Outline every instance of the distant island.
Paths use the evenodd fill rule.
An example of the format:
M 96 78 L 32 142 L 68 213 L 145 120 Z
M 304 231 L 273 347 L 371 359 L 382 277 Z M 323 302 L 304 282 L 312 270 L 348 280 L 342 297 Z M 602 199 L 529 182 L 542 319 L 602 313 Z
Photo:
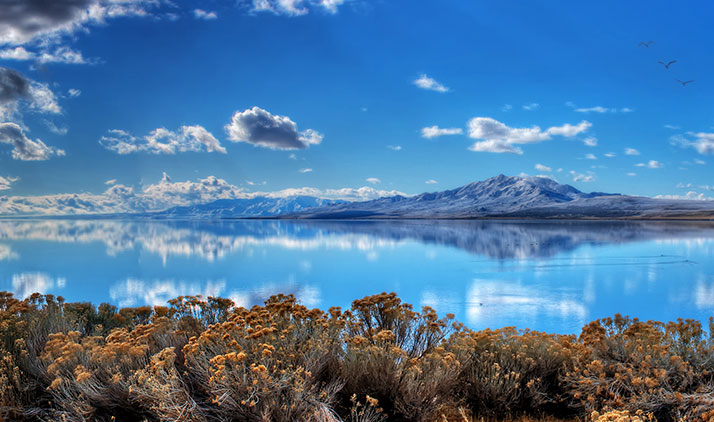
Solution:
M 709 220 L 714 218 L 714 201 L 680 200 L 652 198 L 600 192 L 584 193 L 573 187 L 545 177 L 524 177 L 500 175 L 483 181 L 477 181 L 455 189 L 412 196 L 393 196 L 360 202 L 332 201 L 311 197 L 278 198 L 260 197 L 245 199 L 229 199 L 191 206 L 173 207 L 161 212 L 143 214 L 151 218 L 197 218 L 201 219 L 244 218 L 333 219 L 487 219 L 491 218 L 580 219 L 672 219 Z

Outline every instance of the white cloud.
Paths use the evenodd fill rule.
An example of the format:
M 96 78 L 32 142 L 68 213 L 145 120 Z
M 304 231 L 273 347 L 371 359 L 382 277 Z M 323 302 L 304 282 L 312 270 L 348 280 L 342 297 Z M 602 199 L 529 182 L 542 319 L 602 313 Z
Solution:
M 297 170 L 301 173 L 308 173 L 313 171 L 313 169 L 309 168 L 303 168 L 299 170 Z
M 424 182 L 427 184 L 436 184 L 439 182 L 433 179 L 430 179 Z
M 24 131 L 18 124 L 9 122 L 7 123 L 0 123 L 0 144 L 8 144 L 13 146 L 12 153 L 12 159 L 26 161 L 43 161 L 55 156 L 64 156 L 65 152 L 63 150 L 48 146 L 39 139 L 33 141 L 25 135 Z
M 468 122 L 468 137 L 481 140 L 474 143 L 469 149 L 473 151 L 522 154 L 523 150 L 515 145 L 534 143 L 550 140 L 552 136 L 572 137 L 587 130 L 591 126 L 591 122 L 583 121 L 576 125 L 567 124 L 549 128 L 544 131 L 538 126 L 527 128 L 512 128 L 494 119 L 487 117 L 475 117 Z
M 257 12 L 269 12 L 280 15 L 295 16 L 307 15 L 313 9 L 320 10 L 332 14 L 336 14 L 340 5 L 344 4 L 345 0 L 314 0 L 310 1 L 306 0 L 252 0 L 252 11 Z
M 200 295 L 204 297 L 210 296 L 215 297 L 220 296 L 224 291 L 226 284 L 226 280 L 205 281 L 205 284 L 193 282 L 179 281 L 170 279 L 145 281 L 140 279 L 132 278 L 128 278 L 124 281 L 116 284 L 109 289 L 109 294 L 112 300 L 120 307 L 139 306 L 139 305 L 158 306 L 166 305 L 168 301 L 180 295 Z
M 595 177 L 594 173 L 590 172 L 586 174 L 579 173 L 571 170 L 570 173 L 574 182 L 591 182 L 595 181 Z
M 138 138 L 125 131 L 116 129 L 109 131 L 108 135 L 103 136 L 99 142 L 103 147 L 122 155 L 143 152 L 154 154 L 168 154 L 172 155 L 178 152 L 217 152 L 225 154 L 226 150 L 213 135 L 200 125 L 193 126 L 183 126 L 176 132 L 161 128 L 156 129 L 142 138 Z
M 449 91 L 450 89 L 442 84 L 438 82 L 434 79 L 429 77 L 425 74 L 421 74 L 420 77 L 413 81 L 414 85 L 422 89 L 434 91 L 444 93 Z
M 626 148 L 625 150 L 625 154 L 627 155 L 636 156 L 640 155 L 640 153 L 637 149 L 631 148 Z
M 367 178 L 366 181 L 371 184 L 377 184 L 381 183 L 381 180 L 379 178 L 371 177 L 369 178 Z
M 460 128 L 440 128 L 437 126 L 433 126 L 429 127 L 424 127 L 421 132 L 423 138 L 432 139 L 430 138 L 438 137 L 446 135 L 454 135 L 463 134 L 463 130 Z
M 688 200 L 714 200 L 714 197 L 709 197 L 702 193 L 699 193 L 695 191 L 690 191 L 683 195 L 658 195 L 654 198 L 665 199 Z
M 597 158 L 594 154 L 590 153 L 588 154 L 586 154 L 585 158 L 589 160 L 597 160 Z
M 82 53 L 65 46 L 58 47 L 53 50 L 47 49 L 43 49 L 37 52 L 29 51 L 21 46 L 12 48 L 8 48 L 0 50 L 0 59 L 22 61 L 35 61 L 42 64 L 58 63 L 67 64 L 81 64 L 94 63 L 97 61 L 87 60 L 83 57 Z
M 675 130 L 682 129 L 678 126 L 669 124 L 665 124 L 664 127 L 665 128 L 673 130 Z
M 402 149 L 403 148 L 399 145 L 387 145 L 387 148 L 392 150 L 395 151 L 401 151 Z
M 67 93 L 69 97 L 74 98 L 79 97 L 81 94 L 81 90 L 72 88 L 70 88 Z
M 613 152 L 609 152 L 604 154 L 603 155 L 608 158 L 612 158 L 616 156 L 617 155 Z
M 707 163 L 706 161 L 699 159 L 695 159 L 694 162 L 699 165 L 706 165 Z
M 672 144 L 679 145 L 683 147 L 690 147 L 696 150 L 699 154 L 706 155 L 714 155 L 714 133 L 700 132 L 695 133 L 693 132 L 686 132 L 690 137 L 694 137 L 694 141 L 681 135 L 674 136 L 671 138 Z
M 12 286 L 14 295 L 19 298 L 26 298 L 34 293 L 41 293 L 45 294 L 56 288 L 63 288 L 66 284 L 66 279 L 62 278 L 52 278 L 49 274 L 40 272 L 25 272 L 21 273 L 13 274 L 12 279 Z
M 596 138 L 592 136 L 585 138 L 583 141 L 586 146 L 594 147 L 597 146 L 598 142 L 597 138 Z
M 194 17 L 198 19 L 209 20 L 213 20 L 217 19 L 217 14 L 213 11 L 205 11 L 201 9 L 194 9 L 193 11 Z
M 635 110 L 629 107 L 615 108 L 599 106 L 585 107 L 578 107 L 572 102 L 566 102 L 566 106 L 570 107 L 575 111 L 581 113 L 597 113 L 601 114 L 608 113 L 629 113 Z
M 627 176 L 633 177 L 638 175 L 637 174 L 633 172 L 629 172 L 628 171 Z
M 650 160 L 646 163 L 639 163 L 635 165 L 638 167 L 646 167 L 652 169 L 659 169 L 665 166 L 661 162 L 654 160 Z
M 65 135 L 68 133 L 69 129 L 65 126 L 58 126 L 53 122 L 49 120 L 45 119 L 43 121 L 44 123 L 51 132 L 56 134 L 59 135 Z
M 510 104 L 505 104 L 501 107 L 501 111 L 506 112 L 510 112 L 513 108 L 514 107 Z
M 258 107 L 254 107 L 240 112 L 235 112 L 230 123 L 225 128 L 231 141 L 248 143 L 258 146 L 274 149 L 304 149 L 312 145 L 320 144 L 323 138 L 321 134 L 311 129 L 306 130 L 302 132 L 298 132 L 296 123 L 286 116 L 274 115 Z
M 117 183 L 117 179 L 111 179 L 104 182 L 106 183 L 104 184 L 109 185 L 115 185 Z
M 533 167 L 537 170 L 543 172 L 551 172 L 552 170 L 551 168 L 545 165 L 541 164 L 537 164 Z
M 540 108 L 540 105 L 537 103 L 532 103 L 524 105 L 523 104 L 522 108 L 527 111 L 534 111 Z
M 13 184 L 20 179 L 16 177 L 6 177 L 0 176 L 0 191 L 7 190 L 11 189 Z

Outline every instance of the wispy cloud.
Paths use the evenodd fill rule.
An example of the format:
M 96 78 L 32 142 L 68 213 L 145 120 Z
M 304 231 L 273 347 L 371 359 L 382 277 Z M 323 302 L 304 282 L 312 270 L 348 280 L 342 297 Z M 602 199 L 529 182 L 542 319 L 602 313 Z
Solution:
M 580 173 L 572 170 L 571 169 L 570 173 L 574 182 L 594 182 L 595 180 L 595 174 L 591 172 L 587 172 L 587 174 Z
M 399 145 L 387 145 L 387 148 L 394 151 L 401 151 L 402 149 L 403 148 Z
M 637 149 L 631 148 L 630 149 L 629 147 L 624 150 L 626 155 L 635 156 L 641 155 L 640 154 L 640 153 Z
M 529 103 L 531 104 L 526 104 L 522 106 L 523 109 L 527 111 L 534 111 L 539 109 L 540 108 L 540 104 L 536 103 Z
M 8 190 L 12 188 L 12 186 L 15 182 L 19 180 L 19 178 L 17 177 L 11 177 L 7 176 L 7 177 L 0 176 L 0 191 Z
M 596 137 L 592 136 L 584 138 L 583 141 L 583 142 L 586 146 L 593 147 L 594 147 L 598 145 L 598 141 Z
M 675 135 L 670 138 L 670 143 L 674 145 L 678 145 L 684 148 L 694 148 L 699 154 L 706 155 L 710 155 L 714 154 L 714 133 L 702 132 L 687 132 L 688 137 L 681 135 Z
M 440 128 L 437 126 L 432 126 L 430 127 L 426 127 L 422 128 L 421 133 L 423 138 L 429 139 L 446 135 L 454 135 L 463 134 L 463 129 L 459 128 Z
M 583 121 L 575 125 L 567 124 L 556 126 L 543 130 L 536 125 L 529 128 L 512 128 L 494 119 L 487 117 L 475 117 L 468 122 L 468 136 L 474 139 L 479 139 L 469 149 L 473 151 L 483 152 L 523 154 L 522 149 L 518 145 L 542 142 L 550 139 L 554 136 L 573 137 L 586 131 L 591 127 L 591 122 Z
M 426 180 L 425 183 L 430 185 L 434 184 L 438 184 L 438 181 L 437 181 L 433 179 L 428 179 L 430 180 Z
M 414 85 L 422 89 L 434 91 L 444 93 L 448 92 L 450 89 L 432 78 L 427 76 L 426 74 L 421 74 L 417 79 L 413 81 Z
M 311 168 L 302 168 L 298 170 L 301 173 L 309 173 L 313 171 L 313 169 Z
M 377 184 L 381 183 L 381 180 L 379 178 L 373 177 L 369 177 L 371 178 L 367 178 L 366 181 L 371 184 Z
M 645 167 L 651 169 L 659 169 L 664 167 L 664 164 L 656 160 L 650 160 L 646 163 L 639 163 L 634 166 L 641 167 Z
M 629 113 L 634 111 L 634 109 L 627 107 L 623 107 L 619 108 L 598 106 L 584 107 L 580 107 L 576 106 L 573 102 L 566 102 L 566 106 L 567 106 L 577 112 L 582 113 L 596 113 L 600 114 L 611 113 Z
M 543 172 L 551 172 L 552 170 L 552 168 L 542 164 L 537 163 L 534 167 L 537 170 Z
M 217 19 L 217 14 L 213 11 L 207 11 L 200 9 L 194 9 L 193 12 L 195 18 L 205 20 L 213 20 Z
M 252 12 L 270 12 L 278 15 L 297 16 L 306 15 L 312 10 L 320 10 L 332 14 L 337 13 L 340 5 L 344 4 L 345 0 L 318 0 L 314 1 L 304 0 L 246 0 L 252 2 Z

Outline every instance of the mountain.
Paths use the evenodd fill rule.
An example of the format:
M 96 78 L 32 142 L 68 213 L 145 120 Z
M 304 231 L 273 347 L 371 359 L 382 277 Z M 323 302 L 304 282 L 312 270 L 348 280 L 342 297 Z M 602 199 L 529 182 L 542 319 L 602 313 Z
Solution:
M 714 218 L 714 201 L 695 201 L 658 199 L 597 192 L 584 193 L 571 186 L 543 177 L 512 177 L 500 175 L 483 181 L 471 183 L 460 188 L 439 192 L 425 193 L 411 197 L 396 196 L 361 202 L 334 205 L 280 216 L 290 218 L 315 218 L 324 219 L 347 218 Z
M 318 207 L 326 207 L 346 203 L 345 201 L 324 199 L 308 196 L 301 196 L 282 198 L 259 196 L 260 197 L 233 199 L 222 199 L 207 203 L 188 206 L 181 206 L 173 207 L 161 212 L 145 214 L 147 216 L 157 218 L 205 218 L 210 219 L 233 218 L 269 217 L 278 215 L 296 213 Z

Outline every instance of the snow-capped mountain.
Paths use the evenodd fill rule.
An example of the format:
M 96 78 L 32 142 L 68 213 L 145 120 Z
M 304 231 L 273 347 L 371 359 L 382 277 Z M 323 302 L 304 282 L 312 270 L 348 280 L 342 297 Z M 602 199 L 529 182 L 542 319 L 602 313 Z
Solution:
M 286 215 L 287 217 L 308 218 L 527 218 L 714 218 L 714 201 L 694 201 L 658 199 L 597 192 L 584 193 L 571 186 L 543 177 L 512 177 L 500 175 L 483 181 L 471 183 L 460 188 L 439 192 L 425 193 L 411 197 L 397 196 L 362 202 L 343 204 L 309 210 L 305 212 Z
M 345 201 L 325 199 L 308 196 L 301 196 L 282 198 L 278 198 L 259 196 L 260 197 L 233 199 L 222 199 L 207 203 L 188 206 L 173 207 L 158 213 L 150 215 L 158 218 L 232 218 L 267 217 L 305 211 L 313 208 L 331 206 L 345 203 Z

